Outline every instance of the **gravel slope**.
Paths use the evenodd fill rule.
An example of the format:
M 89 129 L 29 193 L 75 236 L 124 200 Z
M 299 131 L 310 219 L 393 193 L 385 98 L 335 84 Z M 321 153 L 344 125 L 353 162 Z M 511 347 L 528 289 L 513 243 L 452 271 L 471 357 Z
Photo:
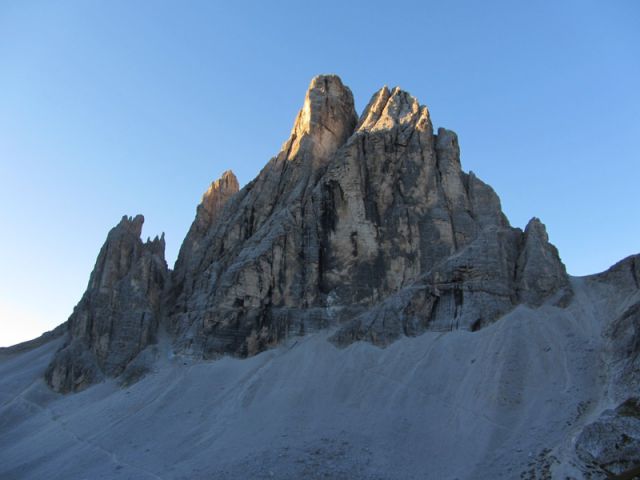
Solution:
M 572 468 L 571 438 L 610 405 L 607 399 L 601 331 L 610 314 L 607 302 L 593 302 L 603 294 L 582 279 L 572 279 L 576 298 L 567 310 L 546 305 L 535 310 L 520 306 L 495 324 L 476 332 L 428 332 L 416 338 L 404 338 L 383 349 L 361 342 L 340 350 L 326 340 L 331 331 L 290 340 L 287 344 L 245 360 L 227 358 L 205 363 L 171 356 L 167 341 L 157 345 L 151 372 L 140 381 L 126 388 L 111 380 L 67 397 L 52 393 L 42 381 L 42 373 L 61 340 L 56 339 L 33 350 L 0 358 L 0 478 L 97 479 L 245 479 L 249 478 L 440 479 L 560 478 L 578 474 Z

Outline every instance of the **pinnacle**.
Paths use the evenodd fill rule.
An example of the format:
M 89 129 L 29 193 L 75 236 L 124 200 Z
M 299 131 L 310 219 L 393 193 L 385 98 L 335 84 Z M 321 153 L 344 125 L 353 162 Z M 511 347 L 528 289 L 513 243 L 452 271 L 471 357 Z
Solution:
M 540 237 L 543 241 L 548 242 L 548 236 L 547 232 L 546 227 L 538 217 L 532 217 L 527 224 L 525 228 L 525 235 L 529 236 L 534 235 Z
M 220 178 L 212 182 L 203 196 L 203 203 L 207 203 L 206 199 L 212 196 L 221 194 L 227 196 L 237 192 L 239 189 L 239 184 L 237 179 L 232 170 L 226 170 L 221 176 Z
M 416 98 L 406 91 L 397 86 L 391 90 L 385 85 L 373 95 L 358 122 L 357 131 L 368 131 L 389 130 L 397 126 L 405 128 L 410 126 L 424 130 L 432 129 L 427 107 L 420 104 Z
M 143 225 L 145 220 L 143 214 L 138 214 L 133 217 L 125 215 L 122 218 L 119 224 L 114 228 L 126 230 L 139 237 L 141 234 Z
M 292 159 L 299 154 L 310 154 L 314 157 L 325 159 L 331 156 L 338 148 L 344 144 L 353 131 L 357 122 L 357 115 L 355 111 L 353 96 L 351 90 L 343 84 L 340 78 L 335 75 L 320 75 L 313 78 L 306 93 L 303 106 L 298 114 L 293 127 L 290 138 L 285 144 L 283 150 L 287 151 L 287 159 Z
M 233 171 L 229 169 L 222 173 L 221 179 L 236 179 L 236 177 Z

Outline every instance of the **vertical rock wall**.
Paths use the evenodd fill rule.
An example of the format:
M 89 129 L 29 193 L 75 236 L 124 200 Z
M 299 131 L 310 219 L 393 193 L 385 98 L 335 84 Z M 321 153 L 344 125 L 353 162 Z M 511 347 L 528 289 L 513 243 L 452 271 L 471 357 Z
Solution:
M 533 219 L 524 232 L 509 225 L 494 191 L 472 174 L 461 170 L 459 140 L 454 132 L 440 128 L 434 133 L 428 109 L 404 90 L 385 87 L 376 92 L 359 119 L 356 114 L 352 94 L 336 75 L 314 77 L 287 142 L 254 180 L 240 190 L 234 174 L 228 171 L 205 192 L 172 273 L 166 270 L 163 238 L 144 244 L 139 239 L 142 217 L 126 218 L 112 230 L 100 254 L 87 291 L 70 319 L 69 341 L 51 365 L 46 377 L 55 390 L 75 390 L 104 375 L 117 376 L 153 338 L 161 320 L 173 336 L 173 347 L 179 354 L 210 358 L 225 354 L 250 356 L 288 337 L 339 323 L 343 326 L 333 340 L 341 344 L 364 339 L 383 345 L 402 335 L 416 335 L 427 329 L 482 328 L 522 302 L 536 307 L 563 291 L 565 304 L 571 295 L 566 272 L 540 221 Z
M 99 379 L 104 375 L 113 376 L 120 374 L 131 360 L 150 343 L 154 341 L 159 322 L 162 297 L 168 277 L 168 271 L 164 256 L 165 241 L 163 237 L 142 243 L 140 236 L 144 218 L 139 215 L 134 218 L 124 216 L 120 223 L 109 232 L 107 239 L 99 254 L 86 291 L 68 321 L 68 335 L 66 344 L 56 355 L 46 373 L 46 380 L 54 389 L 62 392 L 79 390 Z

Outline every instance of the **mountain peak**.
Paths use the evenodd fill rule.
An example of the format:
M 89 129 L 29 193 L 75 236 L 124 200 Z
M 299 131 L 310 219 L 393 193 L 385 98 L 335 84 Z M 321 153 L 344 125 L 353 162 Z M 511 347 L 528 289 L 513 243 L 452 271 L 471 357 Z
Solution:
M 196 221 L 202 229 L 206 229 L 214 222 L 224 205 L 230 197 L 239 191 L 239 184 L 235 174 L 230 170 L 226 170 L 219 179 L 213 181 L 203 195 L 202 200 L 197 211 Z
M 314 77 L 288 143 L 242 191 L 233 172 L 227 171 L 205 191 L 172 272 L 165 265 L 163 235 L 143 243 L 139 237 L 145 217 L 124 217 L 107 235 L 86 291 L 65 325 L 29 344 L 0 350 L 1 477 L 46 478 L 140 477 L 173 478 L 208 474 L 216 478 L 258 478 L 265 472 L 276 478 L 307 478 L 312 469 L 320 478 L 403 478 L 631 478 L 640 459 L 640 256 L 630 257 L 600 275 L 570 279 L 542 221 L 534 217 L 523 230 L 510 226 L 495 190 L 461 167 L 459 136 L 449 129 L 433 131 L 427 108 L 402 89 L 384 87 L 375 93 L 357 125 L 351 93 L 336 76 Z M 110 377 L 119 380 L 70 400 L 49 394 L 38 379 L 47 363 L 45 381 L 55 392 L 75 392 Z M 247 357 L 280 346 L 248 362 L 220 359 L 225 355 Z M 354 346 L 337 352 L 336 348 L 363 340 L 388 349 Z
M 212 182 L 203 195 L 200 203 L 197 208 L 195 218 L 185 239 L 179 253 L 175 266 L 175 271 L 182 275 L 185 266 L 193 256 L 202 246 L 203 241 L 208 232 L 215 224 L 229 199 L 239 191 L 239 183 L 233 171 L 229 170 L 222 173 L 220 178 Z
M 306 93 L 304 103 L 296 118 L 290 137 L 283 149 L 287 151 L 287 160 L 292 159 L 300 155 L 310 154 L 317 158 L 328 158 L 347 140 L 354 130 L 357 120 L 353 97 L 351 90 L 343 84 L 340 78 L 335 75 L 320 75 L 313 78 Z
M 217 180 L 213 181 L 203 195 L 201 204 L 210 207 L 211 201 L 220 195 L 224 195 L 236 193 L 239 189 L 239 184 L 237 179 L 232 170 L 226 170 Z
M 441 128 L 435 136 L 427 108 L 403 89 L 383 87 L 373 97 L 358 124 L 351 92 L 336 75 L 321 75 L 312 80 L 286 146 L 241 192 L 235 175 L 228 170 L 206 190 L 167 284 L 163 257 L 131 234 L 110 237 L 97 263 L 95 278 L 108 280 L 93 285 L 71 323 L 71 338 L 81 341 L 96 355 L 98 371 L 117 376 L 154 336 L 161 323 L 172 333 L 175 353 L 213 358 L 222 354 L 252 356 L 292 335 L 343 323 L 337 343 L 366 339 L 382 346 L 404 335 L 417 335 L 426 330 L 478 329 L 495 321 L 521 303 L 537 306 L 570 287 L 564 267 L 540 224 L 533 223 L 525 233 L 508 225 L 494 190 L 461 168 L 459 143 L 455 133 Z M 151 323 L 122 348 L 119 337 L 110 343 L 94 335 L 83 319 L 100 318 L 100 325 L 125 335 L 139 319 L 126 312 L 144 313 Z M 58 378 L 69 379 L 82 360 L 77 354 L 75 364 L 63 354 L 52 362 Z M 54 379 L 48 383 L 60 391 L 74 387 Z M 123 220 L 124 226 L 141 226 L 142 217 Z
M 145 220 L 143 214 L 138 214 L 133 217 L 131 216 L 124 215 L 118 225 L 111 230 L 115 233 L 127 232 L 137 237 L 141 235 L 143 225 Z
M 396 86 L 391 90 L 385 85 L 373 95 L 359 120 L 357 128 L 358 131 L 370 131 L 389 130 L 397 126 L 401 128 L 411 127 L 426 130 L 432 128 L 427 107 L 419 103 L 417 99 L 407 92 Z
M 523 234 L 523 245 L 517 264 L 517 278 L 519 285 L 519 294 L 522 300 L 528 304 L 536 306 L 541 305 L 547 297 L 551 296 L 554 292 L 563 291 L 564 295 L 558 300 L 562 303 L 570 300 L 570 289 L 565 267 L 560 258 L 557 248 L 550 243 L 545 225 L 537 217 L 533 217 L 528 223 Z
M 115 376 L 123 372 L 125 368 L 154 338 L 158 327 L 160 303 L 168 273 L 164 255 L 165 242 L 164 235 L 143 243 L 140 236 L 144 218 L 141 214 L 131 217 L 125 215 L 109 233 L 100 251 L 86 291 L 70 317 L 67 326 L 69 338 L 45 373 L 45 378 L 55 390 L 65 392 L 79 390 L 103 378 L 103 374 Z

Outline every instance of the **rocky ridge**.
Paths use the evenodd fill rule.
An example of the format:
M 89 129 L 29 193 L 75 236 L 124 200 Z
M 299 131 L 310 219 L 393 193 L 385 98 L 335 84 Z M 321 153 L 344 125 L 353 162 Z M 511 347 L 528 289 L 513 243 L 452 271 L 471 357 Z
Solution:
M 207 447 L 202 466 L 211 467 L 212 452 L 235 435 L 239 451 L 265 429 L 264 401 L 275 402 L 275 426 L 294 425 L 278 439 L 267 431 L 267 441 L 257 440 L 262 457 L 255 461 L 255 445 L 232 463 L 212 462 L 234 478 L 257 477 L 264 464 L 292 479 L 324 467 L 320 475 L 371 478 L 373 456 L 346 451 L 345 430 L 326 429 L 320 445 L 341 445 L 345 450 L 330 448 L 326 462 L 300 467 L 293 446 L 302 425 L 316 441 L 319 403 L 330 413 L 320 421 L 345 427 L 344 419 L 360 415 L 352 445 L 370 445 L 361 435 L 371 424 L 388 443 L 379 451 L 394 471 L 388 478 L 409 478 L 395 468 L 409 466 L 424 475 L 495 478 L 633 478 L 640 470 L 640 255 L 628 257 L 600 274 L 570 279 L 540 219 L 532 218 L 523 231 L 510 225 L 493 190 L 472 173 L 461 170 L 459 140 L 452 130 L 433 129 L 428 109 L 400 88 L 378 90 L 358 118 L 350 90 L 335 76 L 319 76 L 312 81 L 289 138 L 253 181 L 241 189 L 231 170 L 212 183 L 203 196 L 172 271 L 164 260 L 164 237 L 141 241 L 142 216 L 124 217 L 108 234 L 84 294 L 68 321 L 41 338 L 0 351 L 5 366 L 4 385 L 14 390 L 15 398 L 3 397 L 4 451 L 13 449 L 16 417 L 37 436 L 22 439 L 34 461 L 27 467 L 38 472 L 40 445 L 59 453 L 58 441 L 40 443 L 59 427 L 65 432 L 72 414 L 55 421 L 64 402 L 72 413 L 83 401 L 93 413 L 76 418 L 76 429 L 96 420 L 108 445 L 113 431 L 128 439 L 149 427 L 149 418 L 171 418 L 184 435 L 157 457 L 170 459 L 185 437 Z M 32 378 L 16 384 L 11 365 L 31 371 L 33 356 L 44 367 L 59 346 L 44 374 L 48 386 L 59 393 L 77 392 L 107 377 L 117 377 L 123 389 L 107 382 L 78 396 L 60 397 Z M 197 362 L 197 368 L 183 369 L 183 363 L 226 355 L 250 357 L 288 339 L 321 329 L 330 329 L 244 361 Z M 21 454 L 4 454 L 10 475 L 27 468 Z M 88 426 L 88 445 L 100 462 L 107 453 Z M 416 444 L 435 453 L 424 462 L 405 455 Z M 389 348 L 377 349 L 362 343 L 338 351 L 324 339 L 342 348 L 360 340 Z M 303 461 L 323 450 L 315 445 L 299 454 Z M 150 473 L 133 464 L 120 463 L 117 468 Z M 41 424 L 32 421 L 34 405 L 40 405 Z M 391 430 L 378 430 L 381 416 L 390 421 Z M 119 399 L 96 405 L 103 392 Z M 225 428 L 225 442 L 210 442 Z M 76 433 L 63 437 L 73 443 L 83 439 Z M 105 461 L 109 470 L 116 455 L 112 452 Z M 386 459 L 397 441 L 402 446 Z M 155 372 L 132 387 L 152 368 Z M 464 430 L 450 428 L 464 421 Z M 32 375 L 42 376 L 40 365 Z
M 495 192 L 473 174 L 462 171 L 456 133 L 441 128 L 434 132 L 428 109 L 404 90 L 384 87 L 376 92 L 360 117 L 356 113 L 351 91 L 334 75 L 313 78 L 288 140 L 254 180 L 240 190 L 234 174 L 228 171 L 204 194 L 173 271 L 166 269 L 163 238 L 144 243 L 139 238 L 143 217 L 125 218 L 110 233 L 101 251 L 86 292 L 68 322 L 67 340 L 45 375 L 52 389 L 65 392 L 81 389 L 105 376 L 118 376 L 145 347 L 153 342 L 160 324 L 170 332 L 175 353 L 209 359 L 222 355 L 251 356 L 291 336 L 329 327 L 338 328 L 332 340 L 341 346 L 362 339 L 384 346 L 402 335 L 417 335 L 426 330 L 481 329 L 522 303 L 535 307 L 549 301 L 563 307 L 573 296 L 565 269 L 540 220 L 532 218 L 524 232 L 509 225 Z
M 164 257 L 165 242 L 164 235 L 143 243 L 140 236 L 144 219 L 141 214 L 133 218 L 124 216 L 118 225 L 111 230 L 99 254 L 85 293 L 67 322 L 67 334 L 65 344 L 57 353 L 45 374 L 46 380 L 54 390 L 65 392 L 80 390 L 106 376 L 116 376 L 122 373 L 130 362 L 156 338 L 163 292 L 168 279 L 168 269 Z

